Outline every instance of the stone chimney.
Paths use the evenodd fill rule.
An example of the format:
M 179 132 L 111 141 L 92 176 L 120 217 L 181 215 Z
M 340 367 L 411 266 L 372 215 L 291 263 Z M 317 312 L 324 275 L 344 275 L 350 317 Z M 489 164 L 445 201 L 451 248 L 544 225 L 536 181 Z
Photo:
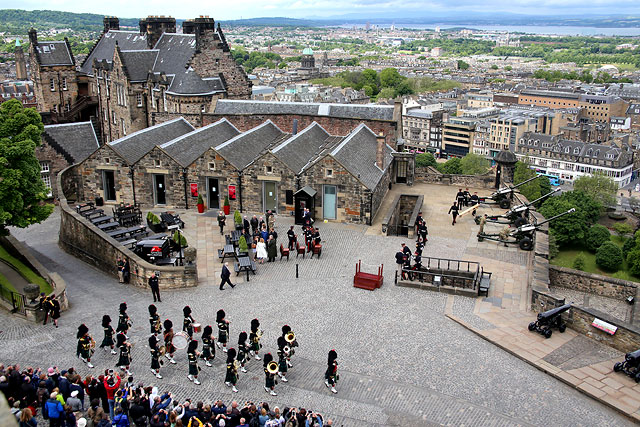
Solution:
M 38 43 L 37 32 L 34 28 L 31 28 L 29 31 L 29 39 L 31 44 L 35 46 Z
M 141 36 L 146 34 L 147 40 L 147 44 L 150 49 L 153 49 L 155 45 L 162 35 L 164 33 L 176 33 L 176 22 L 175 18 L 167 16 L 148 16 L 148 17 L 139 21 L 140 32 Z
M 106 33 L 110 30 L 119 30 L 119 20 L 117 17 L 111 16 L 105 16 L 103 19 L 104 29 L 104 33 Z
M 376 136 L 377 147 L 376 148 L 376 165 L 382 170 L 384 170 L 384 156 L 386 140 L 384 135 L 381 131 L 378 136 Z
M 207 47 L 208 42 L 215 33 L 215 20 L 207 16 L 201 16 L 192 20 L 183 21 L 183 34 L 195 34 L 196 40 L 196 51 L 199 52 Z

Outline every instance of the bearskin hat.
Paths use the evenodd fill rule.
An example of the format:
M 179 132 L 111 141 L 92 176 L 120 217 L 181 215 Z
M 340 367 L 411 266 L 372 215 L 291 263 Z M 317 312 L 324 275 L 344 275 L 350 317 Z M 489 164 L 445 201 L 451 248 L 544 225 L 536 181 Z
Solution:
M 102 322 L 102 326 L 105 327 L 109 326 L 110 322 L 111 324 L 111 319 L 109 315 L 103 315 Z
M 152 304 L 148 306 L 148 308 L 149 314 L 153 316 L 154 315 L 157 313 L 157 307 L 153 304 Z
M 216 316 L 216 321 L 219 322 L 221 322 L 226 316 L 226 315 L 223 309 L 219 309 Z
M 337 358 L 337 352 L 333 349 L 329 351 L 328 356 L 328 365 L 331 365 Z
M 258 319 L 253 319 L 251 322 L 251 330 L 252 332 L 256 332 L 257 331 L 259 326 L 260 326 L 260 323 Z
M 291 327 L 289 325 L 285 325 L 283 326 L 282 327 L 282 334 L 283 336 L 292 331 Z
M 183 309 L 183 313 L 185 317 L 187 317 L 191 315 L 192 311 L 190 307 L 189 306 L 185 306 Z
M 127 308 L 127 304 L 124 302 L 120 304 L 119 308 L 119 312 L 122 313 L 126 312 Z
M 77 337 L 78 339 L 81 338 L 88 333 L 89 329 L 88 328 L 85 324 L 81 324 L 78 328 Z
M 156 348 L 158 342 L 157 338 L 153 335 L 149 337 L 148 342 L 151 349 Z
M 173 325 L 172 321 L 168 319 L 166 319 L 163 323 L 164 328 L 165 330 L 169 330 L 172 329 Z
M 212 334 L 213 330 L 211 325 L 206 325 L 203 330 L 202 337 L 210 337 Z
M 195 352 L 195 349 L 196 351 L 198 345 L 198 341 L 196 340 L 191 340 L 189 343 L 187 352 L 190 353 Z
M 126 341 L 126 337 L 124 333 L 118 333 L 116 337 L 117 346 L 119 347 L 123 345 Z
M 272 353 L 268 353 L 263 356 L 263 366 L 265 367 L 267 366 L 269 362 L 273 361 L 274 358 L 273 357 L 271 354 Z
M 235 360 L 237 353 L 237 351 L 233 348 L 228 348 L 227 353 L 227 363 L 233 363 L 234 359 Z
M 238 344 L 244 344 L 246 341 L 248 337 L 247 338 L 247 333 L 244 331 L 239 334 Z
M 282 336 L 278 338 L 277 341 L 278 348 L 280 349 L 284 348 L 288 344 L 284 337 Z

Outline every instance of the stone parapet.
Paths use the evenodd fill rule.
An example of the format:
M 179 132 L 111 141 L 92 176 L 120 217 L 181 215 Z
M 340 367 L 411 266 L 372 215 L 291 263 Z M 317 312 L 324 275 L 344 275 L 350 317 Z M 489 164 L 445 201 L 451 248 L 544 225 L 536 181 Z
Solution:
M 549 270 L 550 286 L 566 288 L 597 295 L 618 299 L 624 299 L 628 297 L 635 297 L 638 286 L 637 283 L 614 278 L 553 265 L 549 265 Z
M 573 305 L 567 317 L 563 317 L 570 328 L 591 338 L 626 353 L 640 349 L 640 329 L 635 326 L 619 320 L 607 314 L 592 308 L 583 307 L 578 305 Z M 592 326 L 592 323 L 595 318 L 605 321 L 617 327 L 615 334 L 611 335 Z
M 414 181 L 420 183 L 439 184 L 453 186 L 480 188 L 484 188 L 488 189 L 494 187 L 495 180 L 495 176 L 492 172 L 482 175 L 457 175 L 443 174 L 431 167 L 416 167 L 415 172 Z

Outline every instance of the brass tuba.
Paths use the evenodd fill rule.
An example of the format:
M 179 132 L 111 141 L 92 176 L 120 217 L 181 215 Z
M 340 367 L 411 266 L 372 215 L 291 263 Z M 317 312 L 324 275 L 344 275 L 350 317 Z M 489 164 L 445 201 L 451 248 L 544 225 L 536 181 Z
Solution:
M 296 337 L 294 332 L 293 331 L 289 331 L 284 337 L 286 342 L 291 343 L 295 341 Z
M 267 371 L 268 373 L 273 375 L 277 374 L 279 370 L 278 365 L 278 363 L 274 361 L 272 361 L 267 364 Z

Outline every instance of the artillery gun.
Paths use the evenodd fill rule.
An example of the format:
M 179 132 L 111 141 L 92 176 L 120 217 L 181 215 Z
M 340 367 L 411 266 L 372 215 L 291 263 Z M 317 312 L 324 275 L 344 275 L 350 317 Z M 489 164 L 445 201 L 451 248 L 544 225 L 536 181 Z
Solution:
M 487 216 L 487 221 L 500 224 L 513 224 L 516 228 L 524 225 L 528 222 L 526 216 L 531 206 L 538 202 L 547 198 L 561 190 L 560 187 L 543 196 L 530 202 L 521 204 L 513 207 L 503 214 Z M 474 219 L 477 225 L 480 223 L 481 217 L 477 216 Z
M 566 329 L 566 324 L 562 322 L 561 314 L 567 311 L 571 308 L 571 304 L 565 304 L 565 305 L 551 309 L 542 313 L 539 313 L 535 322 L 531 322 L 528 326 L 528 331 L 535 331 L 546 337 L 544 338 L 550 338 L 552 334 L 551 327 L 557 327 L 562 334 Z
M 508 209 L 511 205 L 513 199 L 513 195 L 516 189 L 525 184 L 538 178 L 540 176 L 538 175 L 513 186 L 509 186 L 501 188 L 494 192 L 488 197 L 479 197 L 479 203 L 497 204 L 503 209 Z
M 516 228 L 515 230 L 511 230 L 507 227 L 501 233 L 491 233 L 479 232 L 477 236 L 479 243 L 486 239 L 487 240 L 492 240 L 504 243 L 506 247 L 509 244 L 517 244 L 523 250 L 529 251 L 533 249 L 533 243 L 536 231 L 543 225 L 565 215 L 575 212 L 575 208 L 572 208 L 567 211 L 554 216 L 537 224 L 526 224 Z

